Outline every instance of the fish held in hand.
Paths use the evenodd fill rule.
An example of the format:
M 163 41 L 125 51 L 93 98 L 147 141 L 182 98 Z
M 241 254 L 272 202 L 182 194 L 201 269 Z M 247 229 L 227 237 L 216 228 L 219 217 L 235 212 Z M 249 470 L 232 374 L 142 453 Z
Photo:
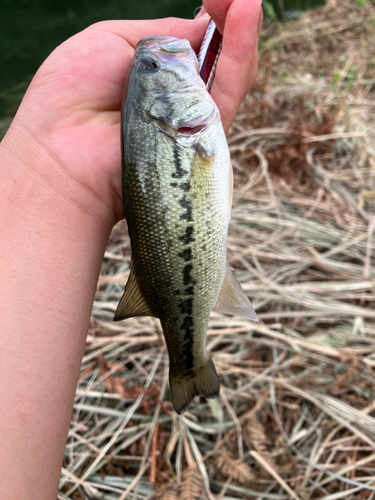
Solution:
M 122 176 L 124 211 L 131 241 L 132 255 L 130 275 L 115 315 L 115 321 L 137 316 L 149 315 L 160 319 L 170 359 L 170 386 L 173 404 L 177 413 L 185 411 L 194 397 L 201 395 L 207 398 L 218 397 L 220 386 L 214 365 L 206 349 L 206 334 L 210 313 L 214 310 L 258 321 L 250 302 L 232 273 L 226 261 L 226 246 L 232 194 L 232 170 L 228 148 L 218 109 L 206 89 L 200 76 L 196 56 L 188 41 L 169 37 L 152 37 L 143 39 L 138 43 L 128 80 L 122 118 Z

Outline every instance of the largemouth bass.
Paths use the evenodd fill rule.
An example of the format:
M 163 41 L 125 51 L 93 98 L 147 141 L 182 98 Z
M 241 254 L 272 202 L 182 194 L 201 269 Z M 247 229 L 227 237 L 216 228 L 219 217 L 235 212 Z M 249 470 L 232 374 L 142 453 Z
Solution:
M 219 395 L 220 386 L 214 365 L 206 349 L 206 333 L 210 314 L 212 309 L 258 321 L 250 302 L 226 263 L 226 246 L 232 194 L 232 170 L 228 148 L 218 109 L 207 91 L 199 73 L 197 59 L 188 41 L 170 37 L 152 37 L 143 39 L 137 45 L 127 86 L 122 116 L 122 176 L 124 211 L 128 226 L 132 251 L 131 272 L 114 319 L 121 320 L 135 316 L 149 315 L 160 319 L 170 359 L 170 386 L 173 405 L 177 413 L 185 411 L 194 397 L 200 395 L 210 399 Z

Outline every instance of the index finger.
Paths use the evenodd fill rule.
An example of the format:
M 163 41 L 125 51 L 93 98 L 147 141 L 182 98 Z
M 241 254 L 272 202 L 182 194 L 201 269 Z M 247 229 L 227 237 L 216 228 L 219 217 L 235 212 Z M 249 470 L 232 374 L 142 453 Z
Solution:
M 145 37 L 162 35 L 188 39 L 193 49 L 198 52 L 206 29 L 209 21 L 208 19 L 200 17 L 192 20 L 177 18 L 168 18 L 152 20 L 145 20 L 123 21 L 119 20 L 103 21 L 92 25 L 87 29 L 94 29 L 107 31 L 122 38 L 134 48 L 139 40 Z

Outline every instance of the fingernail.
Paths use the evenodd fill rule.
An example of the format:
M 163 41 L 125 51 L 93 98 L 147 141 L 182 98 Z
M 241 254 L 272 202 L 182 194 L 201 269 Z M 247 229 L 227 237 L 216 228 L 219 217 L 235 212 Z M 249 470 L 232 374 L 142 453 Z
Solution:
M 209 16 L 205 11 L 204 7 L 201 7 L 198 13 L 195 17 L 195 19 L 208 18 Z

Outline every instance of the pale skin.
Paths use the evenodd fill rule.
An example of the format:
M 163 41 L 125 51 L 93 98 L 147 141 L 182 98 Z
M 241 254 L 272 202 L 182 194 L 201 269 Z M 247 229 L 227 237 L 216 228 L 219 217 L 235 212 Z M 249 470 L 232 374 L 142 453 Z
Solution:
M 145 36 L 170 35 L 188 39 L 197 51 L 208 23 L 206 12 L 213 18 L 223 35 L 223 48 L 211 94 L 219 108 L 225 130 L 229 129 L 242 99 L 249 90 L 255 78 L 257 65 L 257 46 L 262 18 L 260 0 L 204 0 L 204 8 L 195 20 L 165 19 L 150 21 L 107 21 L 94 25 L 61 44 L 43 64 L 33 79 L 10 129 L 0 145 L 0 298 L 0 485 L 2 499 L 17 500 L 28 498 L 55 500 L 66 439 L 95 290 L 106 245 L 112 226 L 123 217 L 121 186 L 120 149 L 120 111 L 125 77 L 137 41 Z

